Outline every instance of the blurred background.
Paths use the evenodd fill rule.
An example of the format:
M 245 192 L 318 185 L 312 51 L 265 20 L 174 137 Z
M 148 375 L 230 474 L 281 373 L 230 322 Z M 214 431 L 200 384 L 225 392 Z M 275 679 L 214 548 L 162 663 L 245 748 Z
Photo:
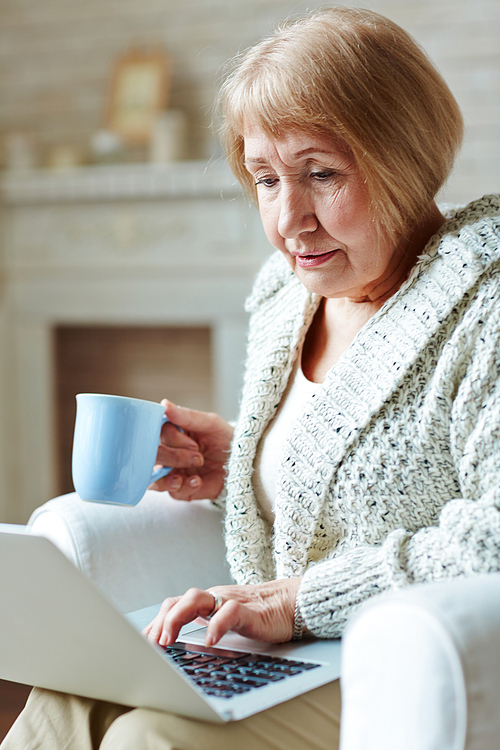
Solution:
M 246 318 L 242 306 L 258 268 L 270 251 L 254 210 L 243 196 L 224 163 L 211 123 L 214 94 L 226 61 L 270 31 L 277 22 L 325 3 L 271 0 L 0 0 L 0 423 L 0 521 L 25 522 L 33 509 L 51 497 L 72 489 L 70 463 L 75 393 L 83 391 L 111 392 L 155 400 L 165 397 L 196 408 L 218 410 L 228 419 L 236 416 L 245 340 Z M 464 112 L 467 128 L 465 145 L 454 172 L 440 199 L 459 204 L 500 189 L 500 3 L 496 0 L 375 0 L 365 6 L 393 18 L 421 43 L 445 77 Z

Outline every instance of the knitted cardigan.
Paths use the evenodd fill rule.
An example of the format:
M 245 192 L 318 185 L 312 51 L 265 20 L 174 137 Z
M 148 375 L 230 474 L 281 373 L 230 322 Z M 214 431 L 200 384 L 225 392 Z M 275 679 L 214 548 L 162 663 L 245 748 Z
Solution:
M 226 542 L 232 573 L 238 583 L 256 583 L 277 578 L 302 576 L 298 599 L 307 628 L 319 637 L 338 637 L 352 613 L 370 596 L 408 584 L 500 570 L 500 196 L 488 196 L 453 214 L 431 240 L 405 283 L 364 326 L 294 422 L 283 448 L 278 477 L 274 528 L 261 516 L 252 488 L 253 463 L 258 441 L 278 406 L 298 352 L 320 300 L 305 289 L 278 252 L 263 266 L 247 306 L 251 314 L 246 371 L 241 406 L 227 471 Z

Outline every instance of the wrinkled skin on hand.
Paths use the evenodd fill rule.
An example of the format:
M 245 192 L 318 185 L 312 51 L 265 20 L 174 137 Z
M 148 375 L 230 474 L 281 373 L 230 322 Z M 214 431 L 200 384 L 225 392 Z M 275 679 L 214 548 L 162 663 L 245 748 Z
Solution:
M 151 485 L 151 489 L 168 492 L 174 499 L 188 501 L 199 499 L 215 500 L 220 494 L 223 488 L 225 479 L 225 465 L 227 461 L 234 429 L 226 420 L 214 413 L 203 412 L 185 408 L 164 399 L 165 413 L 169 420 L 162 428 L 161 441 L 157 456 L 157 466 L 169 466 L 174 468 L 168 476 Z
M 291 640 L 294 622 L 295 604 L 301 578 L 290 578 L 253 585 L 232 585 L 216 586 L 207 591 L 191 588 L 184 595 L 165 599 L 159 613 L 151 623 L 142 632 L 149 640 L 162 646 L 167 646 L 174 643 L 182 626 L 199 618 L 203 624 L 209 622 L 204 645 L 213 647 L 228 630 L 258 641 L 279 643 Z M 224 602 L 219 610 L 208 621 L 207 619 L 214 607 L 214 598 L 210 591 L 219 594 Z

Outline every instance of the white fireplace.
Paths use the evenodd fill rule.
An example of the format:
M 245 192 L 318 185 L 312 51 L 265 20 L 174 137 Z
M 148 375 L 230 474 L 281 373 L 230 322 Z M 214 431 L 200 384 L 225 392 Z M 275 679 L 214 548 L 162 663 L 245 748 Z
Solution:
M 256 272 L 270 251 L 257 216 L 224 163 L 179 162 L 164 166 L 128 165 L 89 167 L 59 173 L 42 170 L 4 175 L 1 182 L 2 270 L 1 282 L 0 481 L 0 521 L 25 522 L 31 511 L 56 493 L 53 331 L 59 325 L 144 326 L 210 326 L 215 408 L 229 419 L 236 414 L 245 344 L 247 318 L 242 307 Z

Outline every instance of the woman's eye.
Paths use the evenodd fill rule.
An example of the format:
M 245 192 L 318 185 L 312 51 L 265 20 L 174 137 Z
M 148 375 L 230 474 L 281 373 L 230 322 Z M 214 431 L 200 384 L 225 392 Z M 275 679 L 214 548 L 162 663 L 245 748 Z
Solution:
M 256 180 L 255 184 L 258 186 L 259 185 L 263 185 L 267 187 L 272 187 L 278 182 L 277 178 L 267 177 L 263 178 L 261 178 Z
M 335 172 L 331 170 L 327 170 L 323 171 L 316 171 L 311 173 L 311 177 L 318 181 L 326 181 L 331 178 L 335 175 Z

